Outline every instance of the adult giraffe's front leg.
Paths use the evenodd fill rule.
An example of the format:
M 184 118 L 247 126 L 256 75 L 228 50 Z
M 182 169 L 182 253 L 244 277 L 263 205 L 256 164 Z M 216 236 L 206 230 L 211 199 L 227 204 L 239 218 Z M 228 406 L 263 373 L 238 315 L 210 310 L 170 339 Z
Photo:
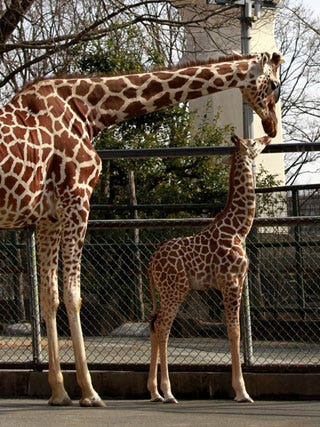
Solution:
M 93 387 L 90 374 L 87 365 L 83 336 L 80 318 L 81 301 L 80 288 L 80 277 L 82 248 L 86 230 L 87 222 L 74 221 L 72 218 L 82 217 L 80 212 L 74 212 L 74 214 L 64 218 L 63 224 L 61 248 L 62 248 L 63 267 L 64 301 L 68 315 L 69 324 L 73 346 L 75 361 L 77 381 L 82 391 L 82 396 L 80 400 L 80 405 L 88 407 L 100 407 L 105 405 Z
M 58 405 L 62 406 L 71 405 L 72 402 L 64 387 L 63 377 L 60 366 L 58 336 L 57 332 L 56 315 L 59 304 L 59 298 L 57 272 L 60 237 L 60 224 L 56 222 L 42 220 L 37 225 L 37 236 L 38 252 L 40 271 L 40 294 L 42 313 L 46 325 L 48 344 L 49 370 L 48 375 L 48 379 L 51 390 L 51 396 L 48 403 L 52 405 Z
M 232 386 L 236 394 L 235 399 L 238 402 L 253 402 L 252 398 L 249 395 L 246 390 L 241 366 L 240 343 L 240 306 L 243 283 L 243 279 L 230 274 L 230 279 L 221 288 L 226 316 L 227 328 L 231 355 L 232 367 Z

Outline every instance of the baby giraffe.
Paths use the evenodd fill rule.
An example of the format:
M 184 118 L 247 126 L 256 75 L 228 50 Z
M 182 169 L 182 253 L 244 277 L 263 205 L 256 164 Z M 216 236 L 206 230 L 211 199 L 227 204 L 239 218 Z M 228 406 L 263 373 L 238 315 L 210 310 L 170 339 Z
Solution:
M 241 297 L 244 279 L 248 268 L 248 261 L 243 243 L 251 228 L 255 213 L 255 194 L 252 164 L 257 155 L 271 142 L 271 138 L 266 136 L 258 139 L 242 139 L 234 135 L 231 139 L 235 146 L 231 159 L 228 199 L 224 210 L 215 217 L 210 225 L 199 233 L 191 237 L 178 238 L 162 243 L 150 259 L 148 269 L 148 275 L 153 305 L 153 310 L 151 324 L 151 359 L 147 386 L 153 402 L 178 403 L 171 391 L 168 368 L 167 353 L 168 338 L 172 324 L 181 303 L 186 296 L 189 290 L 196 290 L 214 288 L 221 290 L 225 310 L 232 365 L 232 385 L 236 395 L 234 399 L 238 402 L 253 402 L 246 390 L 242 373 L 240 355 L 240 325 L 239 314 Z M 158 354 L 160 353 L 161 379 L 160 386 L 164 397 L 158 392 L 157 377 Z M 156 287 L 161 301 L 158 309 L 155 294 Z

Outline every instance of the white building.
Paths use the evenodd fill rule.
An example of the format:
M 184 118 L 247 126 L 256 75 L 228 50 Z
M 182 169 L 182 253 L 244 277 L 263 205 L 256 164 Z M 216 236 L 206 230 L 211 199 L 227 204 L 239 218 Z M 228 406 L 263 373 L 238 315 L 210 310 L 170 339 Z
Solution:
M 224 7 L 227 12 L 222 15 L 213 15 L 206 23 L 188 26 L 185 60 L 207 59 L 225 54 L 229 54 L 234 51 L 241 52 L 241 18 L 243 7 L 228 8 L 224 6 L 207 5 L 205 0 L 192 0 L 192 6 L 199 6 L 199 15 L 204 9 L 219 10 Z M 243 136 L 243 115 L 242 96 L 239 90 L 233 89 L 191 101 L 190 108 L 198 111 L 200 118 L 206 112 L 209 99 L 212 106 L 212 115 L 219 111 L 222 124 L 232 124 L 238 136 Z M 276 9 L 263 8 L 261 12 L 261 18 L 252 23 L 250 52 L 262 52 L 267 51 L 271 53 L 278 50 L 275 44 L 274 31 L 274 21 L 276 13 Z M 284 154 L 263 154 L 257 160 L 257 166 L 259 170 L 259 163 L 271 174 L 276 175 L 281 182 L 285 183 L 284 170 Z M 253 137 L 263 136 L 264 132 L 259 117 L 254 112 L 253 121 Z M 273 143 L 282 143 L 281 116 L 281 101 L 277 106 L 279 123 L 277 136 L 273 139 Z M 191 19 L 193 11 L 187 7 L 180 11 L 183 20 Z M 219 23 L 219 30 L 208 30 L 211 26 L 213 29 Z M 179 4 L 187 3 L 177 0 Z

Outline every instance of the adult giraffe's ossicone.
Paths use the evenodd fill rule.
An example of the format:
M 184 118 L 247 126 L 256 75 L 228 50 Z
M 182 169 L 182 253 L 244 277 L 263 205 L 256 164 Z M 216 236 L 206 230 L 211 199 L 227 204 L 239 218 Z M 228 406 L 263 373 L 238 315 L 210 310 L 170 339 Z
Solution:
M 281 56 L 264 54 L 256 55 L 235 55 L 221 58 L 215 61 L 185 65 L 179 68 L 145 73 L 102 77 L 68 76 L 38 80 L 27 85 L 9 102 L 0 110 L 0 228 L 22 227 L 32 223 L 36 224 L 40 270 L 42 314 L 46 322 L 49 360 L 49 381 L 52 392 L 49 402 L 54 405 L 68 405 L 71 401 L 65 389 L 59 360 L 56 315 L 59 303 L 57 274 L 58 254 L 61 246 L 63 265 L 63 296 L 68 315 L 75 356 L 77 379 L 82 391 L 81 406 L 101 406 L 103 403 L 91 384 L 91 379 L 87 366 L 80 319 L 81 298 L 80 293 L 80 278 L 81 256 L 90 207 L 89 200 L 99 175 L 101 162 L 90 141 L 102 130 L 113 124 L 176 104 L 213 93 L 233 88 L 239 88 L 248 102 L 261 118 L 267 133 L 272 136 L 276 135 L 277 121 L 275 110 L 275 87 L 279 86 L 277 71 Z

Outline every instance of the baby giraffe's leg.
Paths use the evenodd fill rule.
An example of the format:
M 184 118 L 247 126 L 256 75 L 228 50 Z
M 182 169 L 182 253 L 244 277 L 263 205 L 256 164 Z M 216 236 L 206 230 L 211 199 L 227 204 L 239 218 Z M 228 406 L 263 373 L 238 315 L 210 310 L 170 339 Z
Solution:
M 155 331 L 157 336 L 160 355 L 161 376 L 160 387 L 164 396 L 164 403 L 178 403 L 171 391 L 171 386 L 168 367 L 168 344 L 169 336 L 172 324 L 181 303 L 185 297 L 188 291 L 188 287 L 181 285 L 176 281 L 176 293 L 173 287 L 170 288 L 171 292 L 167 292 L 166 298 L 161 300 L 157 319 L 155 323 Z
M 151 355 L 149 371 L 147 386 L 148 390 L 150 393 L 152 402 L 163 402 L 164 400 L 160 394 L 158 390 L 158 385 L 157 376 L 158 366 L 159 346 L 158 337 L 153 329 L 154 327 L 152 323 L 150 332 L 151 350 Z
M 160 386 L 164 396 L 163 403 L 179 403 L 173 395 L 171 389 L 171 384 L 169 375 L 168 364 L 168 342 L 171 326 L 171 324 L 169 329 L 164 329 L 158 328 L 160 329 L 158 334 L 160 354 L 161 377 Z
M 241 365 L 240 346 L 240 322 L 239 317 L 241 297 L 243 281 L 238 278 L 233 276 L 224 287 L 221 288 L 222 292 L 226 316 L 229 341 L 231 354 L 232 366 L 232 385 L 236 395 L 235 400 L 238 402 L 254 402 L 247 392 L 243 377 Z
M 181 303 L 185 297 L 189 290 L 189 284 L 185 269 L 183 257 L 178 255 L 176 247 L 172 254 L 171 259 L 177 260 L 174 263 L 168 262 L 168 251 L 170 254 L 170 249 L 171 241 L 164 246 L 166 253 L 161 254 L 161 248 L 156 252 L 150 265 L 148 273 L 155 314 L 151 326 L 151 357 L 148 381 L 148 390 L 151 392 L 151 401 L 162 401 L 165 403 L 178 403 L 171 391 L 171 387 L 168 370 L 167 349 L 170 330 L 174 319 Z M 160 386 L 164 398 L 159 394 L 157 384 L 157 365 L 159 352 L 160 354 L 161 377 Z M 155 294 L 154 291 L 157 287 L 160 299 L 160 309 L 156 312 Z M 152 264 L 156 264 L 157 268 Z M 154 274 L 150 274 L 152 270 Z

